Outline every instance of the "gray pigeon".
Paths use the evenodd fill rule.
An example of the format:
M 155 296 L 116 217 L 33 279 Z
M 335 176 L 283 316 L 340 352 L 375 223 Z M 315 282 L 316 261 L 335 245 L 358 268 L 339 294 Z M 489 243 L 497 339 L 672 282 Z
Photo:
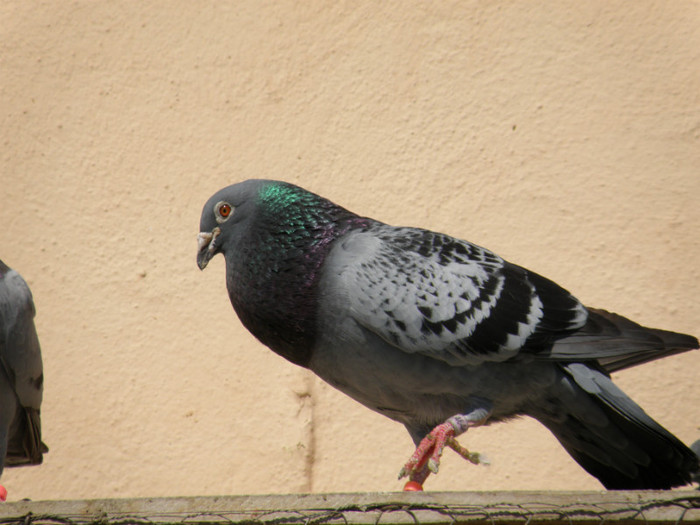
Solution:
M 0 476 L 4 467 L 41 464 L 43 458 L 42 454 L 49 450 L 41 440 L 40 408 L 43 391 L 43 371 L 40 347 L 34 323 L 35 309 L 31 292 L 23 278 L 0 259 Z M 7 491 L 0 485 L 0 499 L 4 499 Z
M 700 440 L 697 440 L 691 445 L 691 449 L 696 455 L 700 456 Z M 697 469 L 692 475 L 692 481 L 693 481 L 698 484 L 698 490 L 700 490 L 700 469 Z
M 527 415 L 537 419 L 554 434 L 570 455 L 608 489 L 665 489 L 689 483 L 698 466 L 698 456 L 657 423 L 610 381 L 610 372 L 699 347 L 696 337 L 643 327 L 619 315 L 583 306 L 575 297 L 548 279 L 508 262 L 485 248 L 442 234 L 417 228 L 395 227 L 358 215 L 288 182 L 250 180 L 221 189 L 206 202 L 201 216 L 197 264 L 203 270 L 214 255 L 223 253 L 226 263 L 226 281 L 230 300 L 242 323 L 257 339 L 291 362 L 311 370 L 325 381 L 371 409 L 405 425 L 417 448 L 401 472 L 418 491 L 430 472 L 437 472 L 443 449 L 447 444 L 475 463 L 479 460 L 454 440 L 469 428 Z

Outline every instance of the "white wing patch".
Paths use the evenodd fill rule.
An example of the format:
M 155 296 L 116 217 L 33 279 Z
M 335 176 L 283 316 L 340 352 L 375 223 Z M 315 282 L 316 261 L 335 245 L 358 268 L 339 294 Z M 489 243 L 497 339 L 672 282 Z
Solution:
M 336 282 L 346 295 L 351 314 L 359 323 L 406 352 L 428 354 L 456 365 L 508 359 L 520 351 L 530 337 L 537 332 L 548 310 L 526 270 L 507 263 L 489 250 L 448 236 L 414 228 L 395 228 L 380 224 L 370 229 L 348 234 L 332 251 L 327 261 L 340 280 Z M 556 311 L 555 320 L 562 330 L 577 328 L 585 322 L 587 313 L 584 307 L 566 292 L 550 282 L 534 275 L 562 297 L 554 295 L 566 305 Z

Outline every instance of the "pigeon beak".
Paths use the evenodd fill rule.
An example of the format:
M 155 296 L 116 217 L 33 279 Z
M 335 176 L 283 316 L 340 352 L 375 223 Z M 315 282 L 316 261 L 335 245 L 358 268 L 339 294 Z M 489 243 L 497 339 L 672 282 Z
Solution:
M 210 232 L 200 232 L 197 237 L 198 246 L 197 263 L 200 270 L 204 270 L 208 263 L 215 254 L 216 252 L 216 248 L 215 244 L 217 239 L 221 232 L 220 227 L 215 227 L 210 234 Z

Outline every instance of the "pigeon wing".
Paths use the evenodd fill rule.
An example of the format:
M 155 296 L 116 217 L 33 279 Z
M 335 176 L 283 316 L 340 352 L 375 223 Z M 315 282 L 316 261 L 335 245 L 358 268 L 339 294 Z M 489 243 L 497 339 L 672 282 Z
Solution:
M 407 352 L 425 354 L 445 361 L 454 366 L 509 359 L 525 347 L 542 348 L 544 343 L 574 331 L 585 324 L 587 316 L 586 308 L 569 293 L 554 283 L 508 262 L 486 249 L 442 234 L 415 228 L 397 228 L 379 224 L 371 228 L 346 235 L 332 254 L 331 263 L 347 298 L 352 315 L 359 324 L 372 331 L 389 343 Z
M 574 333 L 556 341 L 546 356 L 550 360 L 568 361 L 596 360 L 605 371 L 610 373 L 661 358 L 698 348 L 698 340 L 693 336 L 642 326 L 624 317 L 604 310 L 589 308 L 589 315 L 586 325 Z

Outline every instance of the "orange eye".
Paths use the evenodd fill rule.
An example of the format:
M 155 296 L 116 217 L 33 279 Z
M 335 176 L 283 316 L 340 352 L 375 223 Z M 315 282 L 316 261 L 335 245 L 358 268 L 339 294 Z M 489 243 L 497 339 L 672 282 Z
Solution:
M 221 206 L 220 204 L 218 211 L 220 216 L 224 218 L 226 218 L 230 215 L 231 211 L 231 206 L 227 204 L 222 204 Z
M 214 213 L 217 223 L 222 224 L 227 221 L 234 211 L 234 207 L 227 202 L 223 200 L 216 203 L 213 208 Z

